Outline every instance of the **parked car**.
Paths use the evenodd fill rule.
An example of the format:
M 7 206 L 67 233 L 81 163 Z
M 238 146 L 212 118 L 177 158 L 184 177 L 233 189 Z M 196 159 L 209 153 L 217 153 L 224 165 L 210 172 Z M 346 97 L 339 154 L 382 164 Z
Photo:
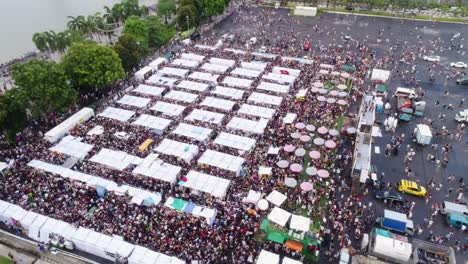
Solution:
M 418 185 L 416 182 L 412 181 L 405 180 L 401 180 L 398 184 L 398 190 L 401 192 L 417 196 L 423 197 L 425 196 L 427 192 L 425 187 Z
M 193 41 L 195 41 L 201 38 L 201 34 L 197 31 L 195 31 L 191 34 L 190 39 Z
M 451 68 L 452 67 L 459 68 L 467 68 L 468 66 L 466 63 L 462 62 L 454 62 L 450 63 Z
M 436 56 L 432 55 L 434 56 L 423 56 L 423 60 L 431 62 L 440 62 L 440 56 Z
M 377 199 L 388 200 L 392 201 L 399 202 L 403 203 L 405 200 L 399 193 L 393 190 L 386 190 L 388 191 L 382 190 L 384 191 L 379 191 L 376 193 L 376 197 Z

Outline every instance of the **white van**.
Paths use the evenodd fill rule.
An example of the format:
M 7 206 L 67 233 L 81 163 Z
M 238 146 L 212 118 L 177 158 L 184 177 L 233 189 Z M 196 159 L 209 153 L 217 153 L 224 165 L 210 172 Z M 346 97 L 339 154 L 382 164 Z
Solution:
M 468 217 L 468 209 L 466 205 L 454 203 L 446 201 L 445 200 L 442 204 L 442 206 L 441 213 L 445 215 L 445 214 L 452 213 L 456 214 L 463 215 L 466 217 Z
M 399 87 L 398 87 L 395 93 L 395 96 L 407 97 L 412 98 L 416 98 L 416 94 L 415 90 L 407 88 Z

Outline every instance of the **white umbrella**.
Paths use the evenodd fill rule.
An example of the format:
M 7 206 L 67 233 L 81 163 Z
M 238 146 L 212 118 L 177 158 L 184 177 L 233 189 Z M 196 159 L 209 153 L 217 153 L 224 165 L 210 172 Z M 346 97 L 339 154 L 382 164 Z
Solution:
M 323 96 L 318 96 L 317 99 L 318 101 L 322 102 L 326 101 L 326 98 Z
M 342 90 L 346 90 L 347 89 L 346 85 L 342 84 L 338 84 L 340 85 L 337 85 L 337 89 Z
M 307 125 L 306 127 L 306 131 L 307 130 L 311 132 L 315 131 L 316 127 L 313 125 Z
M 295 154 L 296 156 L 301 157 L 305 155 L 306 151 L 302 148 L 298 148 L 297 150 L 296 148 Z
M 340 74 L 340 73 L 336 71 L 332 71 L 334 72 L 331 72 L 331 75 L 335 76 L 339 76 Z
M 313 141 L 314 144 L 319 146 L 324 144 L 325 142 L 325 140 L 321 138 L 315 138 Z
M 319 94 L 327 94 L 328 92 L 328 90 L 326 89 L 319 89 Z
M 300 134 L 296 132 L 294 133 L 292 133 L 291 136 L 292 138 L 296 139 L 300 138 L 301 134 Z
M 328 131 L 329 135 L 334 136 L 338 135 L 340 133 L 335 129 L 331 129 Z
M 306 170 L 306 174 L 310 176 L 316 175 L 317 173 L 317 168 L 313 167 L 308 167 Z
M 328 101 L 326 102 L 331 104 L 336 102 L 336 99 L 334 98 L 329 98 L 326 100 Z
M 285 179 L 285 185 L 291 188 L 293 188 L 297 186 L 297 180 L 293 178 L 288 177 L 288 178 Z
M 348 94 L 347 93 L 342 91 L 343 92 L 339 92 L 338 95 L 339 97 L 343 97 L 342 98 L 347 96 Z
M 257 204 L 258 209 L 264 211 L 268 209 L 269 205 L 268 201 L 264 199 L 260 199 Z
M 281 168 L 287 168 L 289 164 L 289 162 L 285 160 L 281 160 L 277 162 L 277 166 Z
M 347 132 L 351 134 L 357 133 L 356 132 L 356 128 L 352 127 L 348 127 L 350 128 L 347 128 Z
M 350 74 L 346 72 L 343 72 L 339 75 L 344 78 L 349 78 L 350 76 Z

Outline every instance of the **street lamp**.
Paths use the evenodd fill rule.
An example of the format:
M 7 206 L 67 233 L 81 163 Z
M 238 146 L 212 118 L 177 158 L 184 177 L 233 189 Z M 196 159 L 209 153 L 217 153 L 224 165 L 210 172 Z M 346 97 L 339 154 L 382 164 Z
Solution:
M 190 19 L 188 15 L 184 18 L 186 18 L 187 24 L 187 30 L 188 32 L 190 28 L 189 23 L 189 19 Z

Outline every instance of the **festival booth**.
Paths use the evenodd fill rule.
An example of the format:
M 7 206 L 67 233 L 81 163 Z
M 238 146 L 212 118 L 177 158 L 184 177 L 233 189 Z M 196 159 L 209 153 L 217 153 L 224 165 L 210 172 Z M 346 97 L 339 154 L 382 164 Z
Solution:
M 160 57 L 150 63 L 149 66 L 150 67 L 154 70 L 158 70 L 160 67 L 162 65 L 166 63 L 167 63 L 168 60 L 166 58 Z
M 117 108 L 111 107 L 107 107 L 104 111 L 99 114 L 98 116 L 106 117 L 107 118 L 114 119 L 119 121 L 124 122 L 128 121 L 135 113 L 136 112 L 128 110 Z
M 231 75 L 236 75 L 241 77 L 252 78 L 257 78 L 263 72 L 259 71 L 253 70 L 241 68 L 235 68 L 232 72 L 231 70 Z
M 257 134 L 263 134 L 265 129 L 268 124 L 268 119 L 260 118 L 260 120 L 256 121 L 237 117 L 233 117 L 226 126 L 229 129 L 237 130 L 241 130 L 247 132 Z
M 294 10 L 294 15 L 305 16 L 309 16 L 313 17 L 317 15 L 317 7 L 300 6 L 296 6 L 296 7 Z
M 193 60 L 179 59 L 175 59 L 175 60 L 171 62 L 171 65 L 183 67 L 190 68 L 197 68 L 200 63 L 199 61 Z
M 127 154 L 126 152 L 113 150 L 112 149 L 102 148 L 99 152 L 89 159 L 91 161 L 105 166 L 111 168 L 121 171 L 125 170 L 129 165 L 138 165 L 142 163 L 143 159 L 133 155 Z
M 85 107 L 62 122 L 58 125 L 52 129 L 45 133 L 44 138 L 49 141 L 49 142 L 54 143 L 64 136 L 67 133 L 73 128 L 77 125 L 86 121 L 95 115 L 93 109 Z
M 37 215 L 32 222 L 29 222 L 33 215 L 30 215 L 29 218 L 23 220 L 24 222 L 23 226 L 24 226 L 27 231 L 27 233 L 28 237 L 36 241 L 39 241 L 40 237 L 40 231 L 42 227 L 49 218 L 43 215 L 37 214 Z M 31 213 L 33 212 L 28 212 Z
M 244 91 L 236 89 L 229 87 L 217 86 L 210 92 L 213 94 L 218 95 L 222 97 L 225 97 L 235 99 L 240 99 L 243 97 Z
M 179 182 L 180 187 L 181 186 L 210 194 L 212 196 L 219 198 L 224 198 L 226 195 L 230 184 L 230 180 L 228 180 L 215 176 L 191 170 L 188 173 L 183 180 Z
M 222 83 L 228 86 L 240 88 L 247 88 L 247 89 L 251 87 L 253 80 L 246 79 L 233 77 L 228 76 L 226 77 L 225 77 Z
M 151 101 L 151 99 L 147 98 L 140 97 L 128 95 L 124 95 L 124 96 L 120 98 L 117 102 L 117 103 L 129 106 L 131 106 L 139 108 L 145 108 Z
M 295 77 L 298 77 L 300 75 L 301 71 L 296 69 L 290 68 L 288 68 L 276 66 L 274 68 L 273 66 L 272 72 L 278 74 L 291 75 Z
M 246 203 L 250 203 L 256 205 L 259 201 L 261 199 L 262 193 L 260 192 L 258 192 L 251 190 L 250 189 L 247 196 L 243 198 L 243 202 Z
M 198 97 L 198 95 L 196 94 L 185 92 L 174 90 L 172 90 L 163 97 L 166 98 L 184 102 L 189 103 L 193 103 Z
M 242 50 L 229 48 L 225 48 L 224 51 L 231 52 L 235 54 L 239 54 L 243 55 L 247 53 L 246 52 Z
M 198 146 L 185 143 L 172 140 L 165 138 L 156 149 L 154 150 L 163 154 L 174 156 L 188 163 L 197 155 L 199 150 Z
M 243 104 L 238 111 L 238 113 L 247 115 L 260 117 L 262 118 L 271 119 L 274 115 L 276 111 L 274 109 L 263 107 L 257 106 L 255 105 Z
M 288 125 L 292 124 L 295 120 L 297 116 L 297 114 L 293 113 L 287 113 L 285 117 L 283 119 L 283 124 Z
M 287 74 L 268 73 L 268 74 L 261 75 L 263 79 L 269 80 L 277 82 L 281 84 L 287 84 L 292 85 L 294 82 L 296 78 L 295 76 Z
M 237 149 L 243 151 L 249 151 L 255 146 L 256 140 L 246 137 L 228 133 L 222 131 L 214 141 L 213 143 Z
M 314 63 L 314 60 L 309 59 L 305 58 L 289 57 L 282 57 L 282 61 L 294 61 L 298 62 L 302 64 L 305 64 L 310 65 Z
M 93 148 L 95 146 L 85 143 L 81 142 L 83 138 L 77 138 L 70 135 L 64 137 L 59 143 L 49 149 L 50 151 L 64 154 L 75 158 L 79 160 L 83 160 Z
M 151 153 L 132 171 L 134 174 L 138 174 L 143 175 L 148 177 L 175 184 L 180 173 L 182 169 L 181 167 L 173 165 L 162 160 L 158 158 L 158 154 Z
M 158 74 L 168 76 L 184 77 L 188 75 L 189 71 L 190 70 L 185 69 L 181 69 L 172 67 L 165 67 L 163 68 L 157 72 Z
M 214 57 L 210 59 L 210 63 L 213 64 L 221 65 L 229 67 L 233 67 L 235 65 L 236 61 L 234 60 L 225 59 L 217 58 Z
M 208 45 L 198 44 L 194 46 L 197 48 L 203 50 L 212 50 L 210 51 L 216 50 L 219 46 L 219 44 L 218 44 L 214 46 Z
M 207 166 L 211 166 L 215 167 L 234 172 L 238 175 L 240 175 L 242 168 L 242 166 L 245 161 L 245 159 L 225 153 L 207 149 L 198 160 L 198 165 L 202 167 Z
M 161 87 L 157 87 L 143 84 L 139 84 L 139 86 L 133 90 L 131 91 L 133 92 L 151 96 L 160 97 L 162 94 L 166 89 Z
M 149 66 L 146 66 L 144 67 L 135 73 L 135 78 L 139 81 L 143 81 L 151 75 L 153 74 L 153 68 Z
M 197 205 L 192 202 L 189 202 L 182 199 L 172 197 L 168 197 L 165 204 L 166 207 L 173 209 L 180 212 L 191 214 L 196 217 L 203 217 L 209 225 L 212 225 L 215 219 L 217 214 L 217 210 Z
M 66 240 L 72 241 L 71 240 L 77 229 L 71 225 L 65 222 L 51 218 L 48 218 L 45 223 L 44 223 L 40 229 L 39 234 L 39 242 L 48 243 L 53 237 L 58 236 Z
M 155 105 L 150 108 L 150 110 L 156 111 L 168 116 L 179 116 L 182 114 L 186 107 L 180 105 L 158 101 Z
M 231 111 L 236 103 L 233 101 L 222 99 L 221 99 L 214 97 L 206 97 L 200 104 L 200 105 L 223 110 L 226 111 Z
M 174 84 L 179 80 L 175 78 L 171 78 L 163 76 L 162 75 L 157 73 L 148 78 L 146 81 L 147 84 L 159 86 L 166 86 L 170 88 L 171 88 L 175 85 Z
M 163 135 L 165 130 L 169 126 L 172 121 L 172 120 L 167 119 L 159 117 L 143 114 L 138 119 L 133 122 L 134 125 L 138 125 L 146 127 L 152 129 L 152 132 L 158 135 Z
M 182 53 L 180 58 L 186 60 L 196 61 L 200 63 L 201 62 L 204 60 L 205 56 L 199 55 L 192 53 Z
M 241 62 L 240 67 L 246 69 L 253 70 L 261 72 L 263 72 L 268 65 L 268 63 L 257 61 L 254 61 L 250 62 Z
M 263 177 L 267 177 L 271 176 L 273 167 L 268 167 L 260 166 L 258 171 L 258 175 L 261 180 Z
M 220 124 L 224 118 L 225 115 L 223 114 L 209 111 L 197 109 L 195 109 L 184 119 L 189 121 L 194 120 L 215 124 Z
M 371 79 L 373 81 L 382 82 L 384 83 L 389 79 L 390 75 L 390 71 L 379 69 L 374 69 L 372 70 Z
M 9 206 L 3 205 L 3 212 L 0 212 L 1 216 L 0 220 L 9 226 L 21 227 L 20 223 L 26 215 L 27 211 L 24 210 L 19 206 L 13 204 L 9 204 Z
M 262 249 L 257 259 L 256 264 L 279 264 L 280 262 L 280 258 L 278 254 L 275 254 L 268 251 Z
M 305 101 L 305 100 L 307 93 L 308 90 L 306 89 L 301 89 L 296 93 L 295 97 L 297 101 L 301 102 Z
M 202 127 L 184 123 L 180 123 L 172 133 L 175 134 L 179 135 L 184 137 L 191 138 L 197 141 L 206 142 L 213 131 L 214 130 Z
M 3 174 L 3 171 L 8 168 L 8 164 L 4 162 L 0 162 L 0 173 Z
M 284 85 L 266 82 L 262 81 L 257 87 L 257 89 L 275 92 L 276 93 L 282 93 L 286 94 L 289 93 L 290 86 L 288 85 Z
M 198 92 L 205 92 L 209 87 L 209 85 L 204 83 L 195 82 L 184 80 L 177 85 L 178 88 L 195 91 Z
M 218 73 L 222 73 L 220 74 L 226 73 L 229 68 L 229 66 L 222 65 L 218 64 L 206 63 L 202 65 L 201 69 L 202 69 L 209 72 Z
M 133 251 L 129 258 L 128 259 L 128 264 L 162 264 L 160 263 L 169 264 L 185 264 L 185 261 L 183 261 L 175 257 L 171 257 L 164 254 L 153 251 L 144 247 L 139 246 L 135 246 Z
M 264 104 L 276 106 L 280 106 L 283 99 L 282 97 L 270 95 L 268 94 L 254 92 L 248 97 L 247 101 L 249 102 L 253 102 L 259 104 Z
M 214 74 L 210 73 L 200 72 L 194 72 L 189 75 L 189 78 L 193 79 L 198 80 L 209 82 L 213 84 L 216 84 L 219 77 L 219 75 Z

